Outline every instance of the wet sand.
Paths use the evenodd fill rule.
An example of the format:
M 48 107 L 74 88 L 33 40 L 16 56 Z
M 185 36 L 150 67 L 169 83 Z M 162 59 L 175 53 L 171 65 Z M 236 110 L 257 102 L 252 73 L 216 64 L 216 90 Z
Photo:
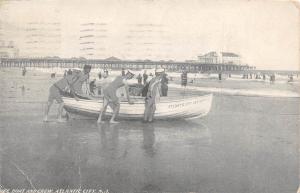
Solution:
M 42 123 L 44 104 L 47 99 L 49 85 L 56 80 L 51 80 L 49 74 L 38 74 L 30 71 L 24 79 L 19 71 L 10 70 L 5 73 L 1 72 L 0 79 L 1 98 L 0 109 L 0 126 L 1 132 L 0 167 L 1 185 L 6 188 L 46 189 L 71 188 L 89 188 L 107 190 L 114 192 L 136 192 L 149 191 L 180 192 L 247 193 L 257 192 L 266 193 L 285 193 L 296 192 L 299 183 L 298 172 L 298 158 L 299 98 L 254 97 L 219 95 L 215 95 L 211 111 L 206 117 L 193 120 L 157 121 L 152 124 L 144 124 L 138 121 L 124 121 L 114 126 L 107 123 L 97 127 L 95 120 L 79 119 L 73 119 L 66 123 L 55 123 L 57 105 L 52 108 L 50 117 L 53 121 L 49 123 Z M 225 85 L 230 88 L 230 84 Z

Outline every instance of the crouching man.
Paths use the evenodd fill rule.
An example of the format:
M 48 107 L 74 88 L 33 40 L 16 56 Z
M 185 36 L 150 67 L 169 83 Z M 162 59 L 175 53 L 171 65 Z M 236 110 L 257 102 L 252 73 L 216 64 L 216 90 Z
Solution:
M 152 78 L 150 82 L 149 81 L 149 85 L 147 93 L 145 100 L 145 105 L 144 118 L 144 122 L 152 122 L 154 117 L 154 115 L 156 108 L 156 103 L 158 102 L 159 98 L 161 95 L 161 80 L 163 72 L 163 70 L 159 69 L 155 71 L 155 78 Z

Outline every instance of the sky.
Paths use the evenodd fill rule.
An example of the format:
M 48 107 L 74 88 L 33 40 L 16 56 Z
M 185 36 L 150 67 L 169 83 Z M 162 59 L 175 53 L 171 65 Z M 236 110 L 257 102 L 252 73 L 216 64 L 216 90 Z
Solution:
M 81 0 L 0 0 L 0 39 L 14 42 L 20 51 L 20 56 L 29 57 L 56 56 L 68 58 L 75 57 L 98 58 L 103 59 L 112 56 L 124 59 L 176 60 L 174 61 L 196 60 L 198 55 L 212 51 L 237 53 L 241 56 L 243 62 L 261 69 L 286 70 L 299 70 L 300 51 L 299 28 L 299 10 L 293 2 L 286 1 L 260 0 L 229 0 L 225 1 L 215 0 Z

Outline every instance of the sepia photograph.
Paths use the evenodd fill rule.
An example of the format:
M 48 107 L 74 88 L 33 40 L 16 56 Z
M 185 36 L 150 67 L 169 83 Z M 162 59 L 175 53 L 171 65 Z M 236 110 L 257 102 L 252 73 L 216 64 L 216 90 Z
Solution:
M 300 1 L 275 0 L 54 0 L 0 0 L 0 193 L 168 193 L 190 192 L 209 193 L 300 193 L 299 156 L 300 86 Z

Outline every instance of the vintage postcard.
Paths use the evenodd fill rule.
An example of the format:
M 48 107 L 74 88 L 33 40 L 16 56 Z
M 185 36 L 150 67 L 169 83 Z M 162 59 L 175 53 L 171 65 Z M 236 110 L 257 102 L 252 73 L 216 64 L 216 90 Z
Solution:
M 299 1 L 261 0 L 81 0 L 0 0 L 0 193 L 100 193 L 167 192 L 234 193 L 299 193 L 299 171 L 300 59 L 300 28 Z

